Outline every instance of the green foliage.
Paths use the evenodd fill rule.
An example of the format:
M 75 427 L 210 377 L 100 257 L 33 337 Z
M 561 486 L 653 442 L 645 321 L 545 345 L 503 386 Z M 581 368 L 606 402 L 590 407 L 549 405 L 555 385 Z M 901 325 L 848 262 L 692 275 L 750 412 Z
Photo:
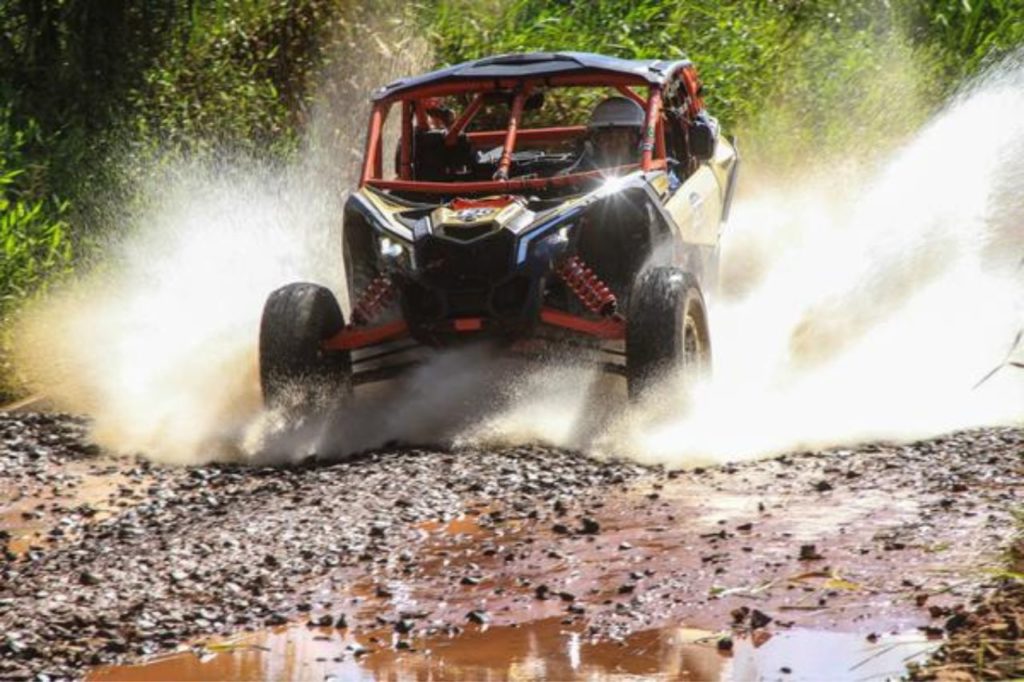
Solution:
M 265 159 L 281 158 L 295 151 L 312 80 L 317 74 L 332 35 L 347 3 L 340 0 L 117 0 L 102 3 L 91 0 L 12 0 L 0 4 L 0 102 L 10 103 L 12 123 L 22 130 L 34 125 L 40 133 L 25 144 L 25 156 L 32 160 L 36 198 L 55 193 L 71 201 L 67 216 L 77 234 L 93 234 L 110 228 L 109 206 L 133 199 L 135 170 L 152 164 L 155 159 L 181 156 L 238 154 Z
M 1024 0 L 909 0 L 901 5 L 901 15 L 907 34 L 916 44 L 927 47 L 932 51 L 951 83 L 956 83 L 963 77 L 973 73 L 986 64 L 999 59 L 1024 43 Z
M 688 57 L 700 68 L 710 110 L 743 139 L 748 158 L 770 159 L 777 169 L 808 154 L 866 153 L 912 130 L 940 100 L 986 61 L 1024 42 L 1024 0 L 826 0 L 818 3 L 795 0 L 689 0 L 681 3 L 662 0 L 562 0 L 554 3 L 540 0 L 439 0 L 437 10 L 429 19 L 436 51 L 442 62 L 452 63 L 496 53 L 536 50 L 577 50 L 601 52 L 626 58 Z
M 69 272 L 72 250 L 67 224 L 62 218 L 67 208 L 67 202 L 26 201 L 0 198 L 0 293 L 0 311 L 6 310 L 43 286 L 55 275 Z M 0 174 L 0 189 L 4 189 L 16 179 L 18 170 Z
M 192 5 L 188 15 L 176 18 L 180 29 L 171 33 L 161 61 L 142 72 L 142 83 L 128 94 L 127 101 L 133 114 L 128 118 L 126 134 L 133 140 L 165 152 L 171 150 L 194 153 L 198 151 L 239 152 L 262 157 L 284 156 L 295 148 L 299 125 L 309 98 L 310 85 L 324 57 L 322 47 L 329 42 L 329 29 L 340 10 L 338 1 L 318 0 L 256 2 L 252 0 L 222 0 Z
M 2 108 L 0 112 L 0 351 L 8 349 L 10 342 L 9 318 L 21 303 L 36 294 L 43 292 L 49 284 L 70 272 L 73 250 L 69 224 L 65 219 L 69 203 L 53 197 L 37 198 L 46 189 L 40 184 L 46 170 L 26 155 L 26 151 L 42 134 L 38 125 L 33 122 L 23 128 L 13 128 L 9 108 Z M 10 369 L 4 359 L 5 353 L 0 352 L 0 402 L 14 393 Z
M 66 273 L 70 267 L 73 251 L 67 223 L 64 219 L 68 206 L 67 202 L 54 198 L 30 198 L 39 193 L 37 174 L 39 170 L 34 168 L 23 155 L 27 143 L 39 134 L 38 127 L 33 125 L 21 130 L 12 129 L 9 111 L 0 111 L 0 317 L 21 300 L 42 288 L 52 277 Z

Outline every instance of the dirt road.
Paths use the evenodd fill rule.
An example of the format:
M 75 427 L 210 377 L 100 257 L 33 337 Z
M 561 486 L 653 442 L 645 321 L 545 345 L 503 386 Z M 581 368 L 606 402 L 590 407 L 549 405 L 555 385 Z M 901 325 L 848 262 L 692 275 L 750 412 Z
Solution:
M 907 661 L 927 650 L 957 609 L 982 592 L 1014 525 L 1011 512 L 1024 498 L 1024 430 L 975 430 L 910 445 L 875 444 L 677 473 L 590 458 L 540 446 L 487 451 L 422 448 L 371 452 L 347 462 L 310 462 L 292 468 L 248 468 L 234 464 L 179 468 L 108 457 L 86 442 L 85 424 L 66 415 L 0 414 L 0 673 L 3 678 L 83 676 L 92 679 L 402 678 L 430 671 L 451 678 L 570 678 L 615 673 L 676 678 L 862 679 L 899 672 Z

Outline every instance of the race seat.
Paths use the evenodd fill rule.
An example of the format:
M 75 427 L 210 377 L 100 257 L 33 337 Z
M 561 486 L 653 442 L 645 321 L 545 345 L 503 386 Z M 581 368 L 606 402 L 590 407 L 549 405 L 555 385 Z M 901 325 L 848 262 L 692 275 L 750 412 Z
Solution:
M 441 182 L 450 181 L 457 177 L 465 177 L 471 174 L 474 168 L 474 158 L 467 135 L 463 132 L 457 137 L 454 145 L 449 146 L 444 143 L 447 133 L 444 129 L 435 130 L 417 130 L 414 136 L 412 160 L 413 178 L 418 181 L 428 181 Z

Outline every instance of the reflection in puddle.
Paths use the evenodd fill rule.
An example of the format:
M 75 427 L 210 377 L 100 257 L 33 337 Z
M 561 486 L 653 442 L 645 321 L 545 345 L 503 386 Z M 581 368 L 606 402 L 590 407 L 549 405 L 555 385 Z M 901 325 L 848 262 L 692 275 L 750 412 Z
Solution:
M 770 519 L 776 515 L 784 519 L 787 533 L 796 540 L 812 542 L 822 536 L 833 534 L 835 530 L 871 519 L 874 524 L 884 523 L 892 525 L 917 518 L 920 512 L 920 501 L 909 498 L 895 498 L 887 493 L 876 491 L 860 491 L 857 495 L 844 498 L 841 504 L 823 505 L 816 499 L 798 495 L 777 495 L 716 491 L 713 495 L 682 485 L 669 485 L 658 491 L 663 499 L 672 499 L 683 505 L 696 504 L 696 513 L 689 517 L 692 523 L 704 529 L 714 529 L 723 524 L 739 523 L 753 518 Z M 758 511 L 758 504 L 767 506 L 768 514 Z
M 93 682 L 131 680 L 402 680 L 443 679 L 447 680 L 657 678 L 692 680 L 869 680 L 900 676 L 908 662 L 922 656 L 938 644 L 915 634 L 885 636 L 871 643 L 863 635 L 805 630 L 784 631 L 761 640 L 757 646 L 747 638 L 736 638 L 732 652 L 719 651 L 715 634 L 676 627 L 638 632 L 621 642 L 589 642 L 576 627 L 562 625 L 558 619 L 546 619 L 514 627 L 472 629 L 452 638 L 409 639 L 410 650 L 395 650 L 388 636 L 378 643 L 337 630 L 291 627 L 248 635 L 226 644 L 214 645 L 201 657 L 189 651 L 157 659 L 142 665 L 95 669 L 88 679 Z
M 853 680 L 863 681 L 901 678 L 909 662 L 922 659 L 940 644 L 917 633 L 909 633 L 881 637 L 872 643 L 860 634 L 827 632 L 796 629 L 774 635 L 767 643 L 756 649 L 747 642 L 737 646 L 728 671 L 720 679 L 743 680 Z

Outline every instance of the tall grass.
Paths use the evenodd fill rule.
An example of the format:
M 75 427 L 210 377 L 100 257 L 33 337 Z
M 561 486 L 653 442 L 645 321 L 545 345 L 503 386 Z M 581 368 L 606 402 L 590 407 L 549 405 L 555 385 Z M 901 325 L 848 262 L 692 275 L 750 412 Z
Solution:
M 37 291 L 52 277 L 68 272 L 73 253 L 68 224 L 65 218 L 69 202 L 53 197 L 42 197 L 38 183 L 38 170 L 24 154 L 31 139 L 39 135 L 38 127 L 31 125 L 24 129 L 15 129 L 11 123 L 9 109 L 0 110 L 0 316 L 12 309 L 19 301 Z
M 885 57 L 887 31 L 874 20 L 868 25 L 850 25 L 837 16 L 809 11 L 803 4 L 722 1 L 669 3 L 661 0 L 574 2 L 550 3 L 526 0 L 481 5 L 468 0 L 444 0 L 432 26 L 439 54 L 447 61 L 455 62 L 491 53 L 533 50 L 579 50 L 600 52 L 626 58 L 689 58 L 698 65 L 705 87 L 709 107 L 733 133 L 742 127 L 756 133 L 743 137 L 765 140 L 764 131 L 788 130 L 785 141 L 770 145 L 762 153 L 777 155 L 785 151 L 796 158 L 795 147 L 805 148 L 811 140 L 838 149 L 845 145 L 842 133 L 857 108 L 870 106 L 849 85 L 873 82 Z
M 817 3 L 794 0 L 685 0 L 679 3 L 662 0 L 563 0 L 557 3 L 538 0 L 440 0 L 429 19 L 436 52 L 447 64 L 496 53 L 535 50 L 576 50 L 600 52 L 626 58 L 691 58 L 700 68 L 710 108 L 732 132 L 741 132 L 748 155 L 795 162 L 812 155 L 867 152 L 909 131 L 967 75 L 1024 40 L 1024 0 L 825 0 Z
M 40 197 L 41 190 L 39 186 L 41 171 L 25 156 L 26 147 L 41 133 L 35 124 L 19 130 L 11 125 L 9 108 L 0 109 L 0 401 L 16 391 L 6 360 L 10 329 L 5 323 L 23 301 L 44 291 L 47 285 L 70 272 L 74 253 L 69 225 L 65 218 L 69 202 L 53 197 Z

